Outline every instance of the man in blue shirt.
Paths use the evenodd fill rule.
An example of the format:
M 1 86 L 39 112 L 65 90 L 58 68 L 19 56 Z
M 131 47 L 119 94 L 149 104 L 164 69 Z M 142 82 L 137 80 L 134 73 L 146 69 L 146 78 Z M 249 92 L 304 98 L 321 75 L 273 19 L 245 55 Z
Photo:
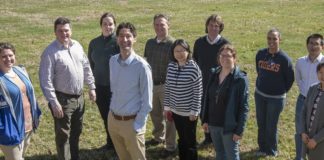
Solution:
M 145 60 L 134 52 L 133 45 L 136 40 L 136 30 L 133 24 L 127 22 L 119 24 L 116 31 L 117 37 L 117 42 L 120 48 L 120 53 L 110 58 L 110 84 L 112 93 L 112 97 L 110 107 L 110 111 L 108 117 L 108 130 L 120 160 L 138 159 L 145 160 L 145 137 L 146 123 L 149 113 L 152 109 L 152 87 L 153 89 L 151 68 Z

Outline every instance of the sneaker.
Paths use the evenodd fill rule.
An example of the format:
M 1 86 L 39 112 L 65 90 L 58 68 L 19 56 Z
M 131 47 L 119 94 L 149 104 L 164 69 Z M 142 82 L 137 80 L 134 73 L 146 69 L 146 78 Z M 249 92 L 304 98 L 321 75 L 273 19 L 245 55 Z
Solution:
M 258 157 L 268 156 L 267 155 L 266 153 L 261 151 L 258 151 L 254 154 Z
M 278 156 L 278 152 L 273 152 L 275 153 L 267 154 L 267 156 L 273 157 L 277 157 Z
M 164 142 L 160 142 L 154 139 L 152 139 L 150 140 L 145 142 L 145 145 L 150 146 L 155 146 L 163 143 Z

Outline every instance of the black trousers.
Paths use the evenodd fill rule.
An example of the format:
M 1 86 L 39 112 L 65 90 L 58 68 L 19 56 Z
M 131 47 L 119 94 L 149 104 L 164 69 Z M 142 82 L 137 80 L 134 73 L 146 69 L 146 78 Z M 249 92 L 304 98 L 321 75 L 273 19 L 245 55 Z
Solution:
M 175 125 L 178 135 L 179 139 L 178 139 L 179 159 L 182 160 L 196 160 L 198 159 L 196 141 L 196 132 L 197 120 L 193 121 L 190 121 L 188 116 L 183 116 L 173 113 L 173 117 Z
M 96 97 L 97 95 L 96 103 L 98 107 L 100 114 L 104 123 L 105 129 L 105 130 L 107 137 L 106 139 L 107 145 L 113 145 L 112 142 L 111 138 L 108 131 L 108 121 L 107 123 L 108 118 L 109 108 L 110 108 L 111 94 L 110 88 L 111 87 L 107 86 L 96 85 Z
M 209 132 L 204 132 L 205 140 L 204 138 L 203 142 L 208 142 L 212 143 L 212 141 L 211 136 Z M 203 112 L 204 108 L 201 108 L 200 117 L 201 121 L 202 120 Z M 203 95 L 201 102 L 201 106 L 204 107 L 204 100 L 205 102 L 204 97 Z M 203 91 L 207 90 L 205 88 L 204 87 Z M 205 93 L 202 94 L 205 95 Z M 204 84 L 203 86 L 205 86 Z

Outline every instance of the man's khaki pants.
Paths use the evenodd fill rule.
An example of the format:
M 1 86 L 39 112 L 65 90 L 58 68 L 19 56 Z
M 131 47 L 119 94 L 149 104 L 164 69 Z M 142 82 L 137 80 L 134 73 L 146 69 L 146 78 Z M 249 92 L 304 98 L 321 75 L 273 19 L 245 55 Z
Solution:
M 151 119 L 154 127 L 152 133 L 155 140 L 161 142 L 165 141 L 166 149 L 170 151 L 174 151 L 177 147 L 176 142 L 176 130 L 175 125 L 173 121 L 167 121 L 163 115 L 164 108 L 163 101 L 164 101 L 165 85 L 154 85 L 153 90 L 153 107 L 151 112 L 150 113 Z
M 108 117 L 108 130 L 114 145 L 117 153 L 120 160 L 145 160 L 145 136 L 144 138 L 145 132 L 141 133 L 136 133 L 133 126 L 134 120 L 135 119 L 127 120 L 128 121 L 122 120 L 116 120 L 113 116 L 111 112 L 109 112 Z

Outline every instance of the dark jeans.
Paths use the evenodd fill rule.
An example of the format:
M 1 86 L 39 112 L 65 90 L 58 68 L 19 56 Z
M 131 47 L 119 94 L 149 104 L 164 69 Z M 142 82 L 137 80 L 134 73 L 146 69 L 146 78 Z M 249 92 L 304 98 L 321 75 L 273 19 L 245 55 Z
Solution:
M 55 131 L 55 137 L 58 160 L 79 160 L 79 138 L 82 131 L 83 126 L 82 121 L 83 121 L 84 107 L 84 99 L 82 94 L 79 98 L 74 97 L 72 98 L 60 93 L 56 93 L 57 98 L 62 107 L 63 112 L 65 117 L 59 119 L 54 117 Z
M 284 107 L 285 103 L 285 98 L 271 98 L 265 97 L 255 92 L 256 117 L 257 118 L 258 132 L 258 139 L 259 151 L 264 152 L 268 155 L 276 155 L 277 153 L 278 135 L 277 126 L 279 119 L 280 114 L 282 111 Z
M 111 87 L 107 86 L 96 85 L 96 97 L 97 95 L 96 103 L 98 107 L 101 117 L 104 123 L 106 135 L 107 135 L 106 142 L 108 146 L 113 146 L 111 138 L 108 131 L 108 121 L 107 123 L 108 118 L 109 108 L 110 108 L 111 94 L 110 88 Z
M 178 134 L 178 139 L 179 159 L 182 160 L 196 160 L 198 159 L 196 141 L 196 132 L 197 120 L 193 121 L 190 121 L 188 116 L 181 116 L 174 113 L 173 112 L 173 117 L 176 129 Z

